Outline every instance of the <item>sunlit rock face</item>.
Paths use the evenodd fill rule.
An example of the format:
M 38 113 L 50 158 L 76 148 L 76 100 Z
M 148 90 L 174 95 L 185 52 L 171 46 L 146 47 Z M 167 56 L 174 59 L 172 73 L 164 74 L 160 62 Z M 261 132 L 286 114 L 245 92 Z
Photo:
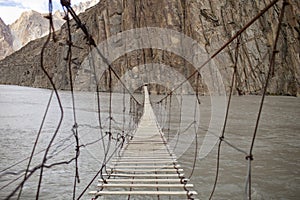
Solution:
M 32 10 L 23 12 L 21 15 L 13 24 L 7 25 L 1 20 L 0 23 L 0 45 L 1 49 L 0 54 L 0 60 L 23 47 L 29 42 L 36 39 L 40 38 L 48 34 L 49 30 L 49 25 L 48 21 L 45 17 L 48 13 L 40 13 Z M 79 14 L 97 3 L 100 0 L 91 0 L 74 6 L 74 11 Z M 58 30 L 65 21 L 63 19 L 64 13 L 57 11 L 53 13 L 53 23 L 55 30 Z
M 13 47 L 12 49 L 13 44 L 13 40 L 11 32 L 8 26 L 4 23 L 2 19 L 0 17 L 0 59 L 2 59 L 13 52 Z

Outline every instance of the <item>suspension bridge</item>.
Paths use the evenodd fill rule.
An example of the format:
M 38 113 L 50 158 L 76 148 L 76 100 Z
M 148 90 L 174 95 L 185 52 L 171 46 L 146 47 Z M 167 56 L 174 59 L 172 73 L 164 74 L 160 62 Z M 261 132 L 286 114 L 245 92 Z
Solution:
M 177 161 L 177 157 L 170 146 L 158 122 L 151 105 L 147 86 L 144 86 L 144 103 L 143 114 L 133 135 L 131 135 L 132 128 L 126 135 L 123 127 L 114 138 L 112 124 L 113 119 L 112 114 L 112 76 L 114 75 L 123 87 L 123 124 L 127 123 L 125 119 L 125 110 L 129 112 L 130 119 L 137 116 L 139 103 L 130 92 L 115 69 L 110 65 L 109 61 L 98 46 L 86 27 L 71 7 L 69 1 L 61 1 L 66 10 L 65 11 L 69 37 L 66 46 L 67 52 L 66 63 L 69 73 L 72 100 L 73 118 L 72 136 L 74 136 L 76 151 L 75 156 L 65 161 L 54 162 L 50 164 L 46 162 L 51 159 L 50 148 L 56 145 L 55 141 L 62 123 L 64 114 L 63 106 L 56 86 L 43 64 L 45 47 L 50 44 L 51 36 L 55 37 L 52 21 L 52 2 L 49 0 L 49 34 L 41 50 L 41 69 L 48 78 L 53 89 L 30 156 L 2 170 L 3 175 L 19 175 L 15 179 L 3 186 L 0 191 L 19 180 L 18 184 L 5 199 L 10 199 L 18 194 L 18 199 L 21 198 L 23 187 L 29 178 L 36 172 L 40 172 L 36 195 L 36 199 L 39 199 L 43 178 L 44 170 L 71 163 L 75 163 L 73 190 L 73 199 L 81 199 L 87 190 L 93 198 L 131 199 L 197 199 L 197 194 L 189 180 L 184 174 L 183 170 Z M 103 78 L 108 85 L 109 91 L 107 107 L 101 111 L 104 97 L 100 97 L 100 82 L 97 78 L 96 68 L 97 60 L 92 53 L 88 58 L 87 62 L 90 68 L 84 71 L 92 72 L 96 86 L 95 90 L 97 97 L 97 111 L 101 138 L 85 145 L 81 144 L 79 139 L 75 102 L 72 73 L 72 65 L 74 60 L 72 56 L 72 47 L 72 40 L 69 14 L 70 14 L 87 39 L 90 52 L 94 47 L 95 53 L 108 67 L 104 76 L 98 77 L 99 79 Z M 227 140 L 226 131 L 225 131 L 229 113 L 231 98 L 238 78 L 238 69 L 240 50 L 243 46 L 242 41 L 246 40 L 240 35 L 280 0 L 273 0 L 259 13 L 246 24 L 200 66 L 175 88 L 166 94 L 164 98 L 157 103 L 168 105 L 171 111 L 172 105 L 172 99 L 171 95 L 185 83 L 193 78 L 197 84 L 195 96 L 197 97 L 195 105 L 200 104 L 198 97 L 199 71 L 231 44 L 235 46 L 232 51 L 233 59 L 233 69 L 224 121 L 222 125 L 222 131 L 216 139 L 218 143 L 215 176 L 209 199 L 212 199 L 217 186 L 220 168 L 221 146 L 223 142 L 239 152 L 243 153 L 247 161 L 247 170 L 244 193 L 244 199 L 251 199 L 252 192 L 251 185 L 251 163 L 253 159 L 253 148 L 256 137 L 268 84 L 275 66 L 275 56 L 278 51 L 277 44 L 281 26 L 284 16 L 284 9 L 288 5 L 288 1 L 283 1 L 280 14 L 278 20 L 277 29 L 270 55 L 269 64 L 264 82 L 261 86 L 262 97 L 260 102 L 253 134 L 251 140 L 249 151 L 245 151 L 235 146 Z M 76 192 L 79 184 L 79 161 L 80 149 L 100 141 L 103 141 L 104 159 L 101 167 L 78 196 Z M 32 160 L 36 154 L 36 149 L 52 99 L 55 94 L 60 112 L 60 118 L 48 146 L 40 152 L 44 152 L 42 162 L 33 167 Z M 25 170 L 14 172 L 5 172 L 9 169 L 29 159 Z M 107 110 L 108 116 L 104 119 L 108 119 L 109 125 L 107 129 L 102 128 L 101 114 Z M 125 109 L 125 95 L 130 95 L 130 109 Z M 116 140 L 115 150 L 110 149 L 111 140 Z M 94 191 L 89 187 L 95 183 L 98 189 Z M 196 114 L 187 129 L 194 125 Z M 95 181 L 100 173 L 101 177 L 96 184 Z M 169 119 L 169 127 L 171 118 L 170 114 Z M 196 152 L 194 162 L 196 162 Z M 197 130 L 194 135 L 197 136 Z M 182 105 L 182 98 L 180 104 Z
M 147 86 L 144 86 L 145 99 L 144 102 L 144 111 L 135 134 L 121 150 L 119 155 L 113 159 L 111 165 L 107 171 L 107 174 L 103 174 L 104 178 L 100 179 L 98 184 L 99 190 L 90 192 L 91 195 L 95 195 L 96 197 L 106 195 L 121 195 L 130 196 L 135 195 L 152 196 L 154 195 L 158 197 L 163 196 L 171 197 L 172 196 L 181 196 L 181 198 L 194 199 L 192 196 L 196 195 L 198 193 L 192 190 L 193 186 L 192 184 L 188 184 L 188 179 L 184 178 L 183 170 L 177 162 L 176 156 L 169 147 L 166 139 L 158 124 L 150 102 Z

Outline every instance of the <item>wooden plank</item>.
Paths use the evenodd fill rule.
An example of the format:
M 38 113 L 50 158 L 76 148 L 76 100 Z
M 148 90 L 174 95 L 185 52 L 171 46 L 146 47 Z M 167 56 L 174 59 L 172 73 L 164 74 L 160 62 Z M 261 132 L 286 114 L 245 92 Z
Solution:
M 104 195 L 170 195 L 168 196 L 175 195 L 195 195 L 198 193 L 195 191 L 92 191 L 88 194 L 99 196 Z
M 112 162 L 112 164 L 119 164 L 117 163 L 126 164 L 159 164 L 168 163 L 172 164 L 173 163 L 177 163 L 177 161 L 167 160 L 163 161 L 155 161 L 157 162 L 153 161 L 130 161 L 116 162 Z
M 145 157 L 141 158 L 137 157 L 127 158 L 129 157 L 125 157 L 123 158 L 116 158 L 111 160 L 111 162 L 126 161 L 150 161 L 148 160 L 153 161 L 151 160 L 160 161 L 169 160 L 173 161 L 177 161 L 177 159 L 176 158 L 168 157 L 170 158 L 166 157 L 148 157 L 150 158 Z
M 135 158 L 144 157 L 145 159 L 150 158 L 163 158 L 178 159 L 175 157 L 171 156 L 167 154 L 161 155 L 163 154 L 156 154 L 158 155 L 153 154 L 149 154 L 143 153 L 145 154 L 125 154 L 124 153 L 123 158 L 130 158 L 128 157 Z
M 131 173 L 133 174 L 120 173 L 116 174 L 112 173 L 113 174 L 103 174 L 103 176 L 112 176 L 127 177 L 182 177 L 184 176 L 183 172 L 182 174 L 135 174 Z
M 152 156 L 147 156 L 143 155 L 145 156 L 134 156 L 126 157 L 128 156 L 117 157 L 113 159 L 142 159 L 140 160 L 145 159 L 159 159 L 163 157 L 161 156 L 154 156 L 150 157 Z M 164 157 L 172 159 L 178 159 L 174 156 L 175 157 L 170 156 L 164 156 Z
M 148 136 L 144 137 L 146 136 L 141 136 L 137 135 L 133 136 L 132 140 L 162 140 L 161 135 L 156 134 L 158 135 L 153 135 L 146 137 Z
M 171 168 L 173 169 L 181 167 L 179 164 L 173 165 L 174 164 L 162 165 L 125 165 L 121 164 L 123 165 L 106 166 L 109 168 L 129 168 L 133 169 L 146 168 L 152 168 L 156 169 L 167 168 Z
M 173 182 L 180 183 L 181 181 L 182 180 L 178 178 L 174 179 L 175 178 L 170 179 L 166 179 L 146 178 L 148 179 L 134 178 L 135 179 L 131 178 L 112 178 L 104 180 L 109 183 L 112 182 L 129 182 L 133 183 L 142 182 L 155 182 L 159 183 L 164 182 L 169 183 Z M 190 179 L 184 178 L 183 181 L 188 182 L 189 180 Z M 100 182 L 104 181 L 102 179 L 98 179 L 99 183 Z
M 180 165 L 178 165 L 176 156 L 170 148 L 166 139 L 157 124 L 149 99 L 149 94 L 145 86 L 145 94 L 144 113 L 142 117 L 137 131 L 132 139 L 123 148 L 116 158 L 115 156 L 110 165 L 112 166 L 110 170 L 111 174 L 103 174 L 103 176 L 109 178 L 104 180 L 100 179 L 97 186 L 101 187 L 101 191 L 94 191 L 89 193 L 96 196 L 107 195 L 124 195 L 128 196 L 133 195 L 155 195 L 159 198 L 159 195 L 166 195 L 170 196 L 174 195 L 182 197 L 174 197 L 177 199 L 186 199 L 190 196 L 198 193 L 194 191 L 186 191 L 185 187 L 193 187 L 193 184 L 188 184 L 189 179 L 184 178 L 183 169 L 179 169 Z M 121 192 L 120 189 L 126 190 Z
M 183 169 L 174 169 L 176 168 L 170 169 L 154 169 L 156 168 L 152 169 L 154 168 L 144 169 L 145 168 L 141 169 L 135 169 L 129 168 L 126 168 L 122 169 L 111 169 L 111 171 L 116 172 L 172 172 L 176 173 L 177 171 L 179 172 L 183 172 Z
M 136 158 L 121 158 L 119 159 L 112 159 L 112 162 L 117 162 L 132 161 L 177 161 L 176 159 L 168 158 L 147 158 L 149 159 L 145 158 L 144 159 Z
M 151 153 L 153 152 L 158 153 L 173 154 L 175 153 L 171 151 L 167 151 L 169 150 L 164 146 L 159 147 L 155 146 L 155 148 L 150 146 L 140 145 L 128 145 L 130 146 L 126 146 L 128 147 L 122 151 L 121 152 L 121 153 L 126 152 L 126 153 L 129 152 L 127 153 L 134 152 L 138 152 Z M 142 149 L 135 149 L 138 147 L 150 147 L 149 149 L 153 150 L 149 152 L 142 151 L 144 150 Z
M 131 145 L 134 144 L 152 144 L 150 145 L 155 144 L 162 144 L 163 145 L 167 143 L 163 141 L 131 141 L 127 144 L 129 145 L 130 143 Z
M 150 164 L 155 163 L 153 164 L 162 163 L 169 163 L 174 164 L 172 163 L 177 163 L 177 160 L 166 159 L 154 160 L 156 159 L 152 160 L 153 159 L 144 160 L 146 159 L 142 160 L 125 160 L 121 159 L 123 160 L 112 160 L 111 163 L 114 164 L 121 164 L 125 163 L 134 164 Z
M 176 157 L 174 153 L 170 153 L 166 151 L 164 152 L 161 151 L 159 152 L 155 150 L 154 151 L 152 150 L 144 150 L 146 149 L 140 151 L 134 150 L 136 151 L 128 151 L 121 153 L 120 152 L 121 157 L 173 157 L 177 158 Z
M 161 162 L 169 162 L 174 163 L 172 162 L 177 162 L 177 160 L 165 158 L 162 158 L 158 159 L 122 159 L 116 160 L 114 159 L 110 162 L 115 163 L 133 162 L 137 163 L 146 162 L 154 163 Z
M 151 147 L 147 149 L 151 149 L 152 151 L 146 153 L 153 153 L 151 152 L 160 153 L 169 153 L 167 154 L 171 153 L 174 154 L 174 152 L 173 151 L 169 151 L 166 147 L 166 146 L 157 147 L 156 145 L 154 149 L 152 146 L 148 145 L 129 145 L 122 151 L 120 152 L 141 152 L 144 150 L 142 149 L 136 149 L 134 148 L 141 147 Z M 145 154 L 145 151 L 144 152 Z
M 180 188 L 189 187 L 193 187 L 193 184 L 146 184 L 136 183 L 122 184 L 118 184 L 110 183 L 106 184 L 102 183 L 97 185 L 98 187 L 107 188 L 115 187 L 116 188 Z
M 157 142 L 164 143 L 164 142 L 161 138 L 151 139 L 139 138 L 135 138 L 131 140 L 130 139 L 129 144 L 132 142 Z
M 125 152 L 120 152 L 120 155 L 122 155 L 122 157 L 140 156 L 144 156 L 144 157 L 148 156 L 146 157 L 153 156 L 157 157 L 160 156 L 165 156 L 169 157 L 173 155 L 174 155 L 176 154 L 171 154 L 166 151 L 159 151 L 151 149 L 144 149 L 142 150 L 136 149 L 132 150 L 129 150 Z

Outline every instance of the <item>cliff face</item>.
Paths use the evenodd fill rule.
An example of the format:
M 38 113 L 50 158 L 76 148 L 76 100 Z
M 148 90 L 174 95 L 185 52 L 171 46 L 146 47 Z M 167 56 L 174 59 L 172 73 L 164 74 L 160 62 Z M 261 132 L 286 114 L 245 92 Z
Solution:
M 13 40 L 11 32 L 8 26 L 4 23 L 2 19 L 0 17 L 0 60 L 11 53 L 13 50 L 12 48 Z
M 135 28 L 144 27 L 156 27 L 172 29 L 181 32 L 197 41 L 205 50 L 207 54 L 211 55 L 258 13 L 270 2 L 269 0 L 259 1 L 226 0 L 221 2 L 216 0 L 174 0 L 170 1 L 164 0 L 151 0 L 147 1 L 139 0 L 116 0 L 108 1 L 104 0 L 80 15 L 81 20 L 85 23 L 97 44 L 118 33 Z M 235 92 L 242 94 L 255 93 L 260 93 L 266 77 L 282 1 L 271 8 L 248 29 L 242 34 L 240 41 L 237 76 Z M 268 93 L 275 94 L 296 95 L 300 93 L 300 59 L 299 55 L 300 49 L 299 39 L 300 35 L 300 1 L 291 1 L 287 7 L 278 43 L 275 67 L 272 72 L 272 76 Z M 50 87 L 49 83 L 39 67 L 40 50 L 45 38 L 31 42 L 19 51 L 8 57 L 0 62 L 0 84 L 13 84 L 37 87 Z M 135 68 L 141 64 L 154 63 L 161 63 L 171 67 L 187 78 L 198 66 L 193 66 L 184 59 L 174 53 L 157 49 L 141 49 L 125 54 L 111 64 L 120 77 L 130 70 L 137 75 L 147 73 L 148 68 Z M 46 50 L 45 65 L 59 89 L 69 89 L 68 75 L 65 58 L 67 49 L 66 41 L 67 35 L 66 25 L 63 25 L 61 30 L 57 34 L 58 43 L 51 42 Z M 84 35 L 77 27 L 73 20 L 71 24 L 73 34 L 72 38 L 74 46 L 72 54 L 73 58 L 72 70 L 76 89 L 81 90 L 88 90 L 92 89 L 90 85 L 92 75 L 91 71 L 81 66 L 89 51 Z M 236 41 L 223 50 L 214 60 L 220 71 L 225 85 L 228 90 L 233 70 Z M 102 90 L 107 90 L 109 82 L 106 73 L 100 82 Z M 152 85 L 152 92 L 164 92 L 164 88 L 157 85 Z M 196 76 L 191 78 L 189 82 L 195 89 L 196 85 Z M 201 92 L 206 94 L 207 88 L 201 84 Z M 161 68 L 156 76 L 163 76 L 164 72 Z M 174 75 L 175 82 L 180 80 Z M 113 84 L 117 82 L 114 78 Z

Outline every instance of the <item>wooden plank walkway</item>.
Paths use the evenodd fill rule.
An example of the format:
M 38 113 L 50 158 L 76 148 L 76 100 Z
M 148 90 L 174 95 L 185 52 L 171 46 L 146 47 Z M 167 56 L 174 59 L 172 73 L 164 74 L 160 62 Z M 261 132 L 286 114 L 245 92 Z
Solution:
M 162 199 L 162 197 L 168 197 L 168 199 L 193 199 L 197 192 L 192 190 L 193 185 L 188 183 L 189 180 L 184 177 L 183 169 L 177 163 L 176 155 L 171 151 L 164 136 L 157 123 L 149 98 L 149 94 L 146 86 L 144 86 L 145 97 L 144 108 L 144 112 L 136 132 L 132 140 L 127 143 L 121 151 L 120 155 L 113 159 L 111 166 L 108 166 L 107 173 L 102 175 L 108 179 L 102 181 L 100 178 L 98 186 L 100 190 L 88 192 L 96 197 L 105 196 L 121 196 L 117 199 L 126 199 L 120 197 L 126 197 L 127 200 L 137 195 L 142 196 L 149 196 L 153 199 Z

